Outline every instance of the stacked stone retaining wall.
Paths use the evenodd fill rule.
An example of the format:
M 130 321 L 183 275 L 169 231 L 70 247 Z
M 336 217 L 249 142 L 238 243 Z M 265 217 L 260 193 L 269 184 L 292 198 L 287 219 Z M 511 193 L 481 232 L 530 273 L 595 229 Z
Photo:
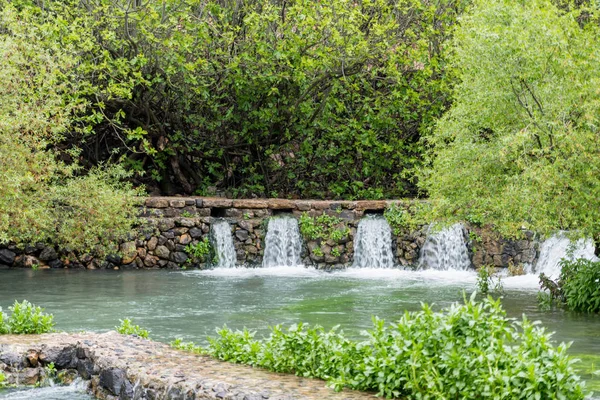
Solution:
M 354 258 L 354 242 L 358 224 L 365 214 L 381 214 L 393 204 L 406 204 L 395 200 L 375 201 L 339 201 L 264 199 L 243 199 L 175 197 L 152 197 L 146 199 L 140 211 L 140 222 L 136 235 L 118 245 L 119 251 L 105 259 L 95 259 L 91 256 L 66 252 L 39 244 L 20 249 L 10 245 L 0 249 L 0 268 L 72 268 L 105 269 L 208 268 L 212 262 L 211 257 L 197 258 L 190 253 L 189 249 L 210 238 L 210 226 L 217 220 L 226 220 L 231 226 L 238 265 L 253 267 L 260 266 L 264 255 L 266 230 L 269 218 L 285 215 L 316 218 L 324 214 L 335 218 L 336 224 L 334 228 L 346 232 L 342 237 L 304 238 L 303 263 L 321 269 L 333 269 L 351 266 Z M 487 264 L 502 268 L 536 262 L 539 245 L 534 236 L 529 232 L 523 240 L 508 240 L 497 235 L 488 227 L 481 227 L 465 224 L 465 234 L 474 268 Z M 411 230 L 403 229 L 393 236 L 393 252 L 398 265 L 416 267 L 427 233 L 427 226 L 419 226 Z

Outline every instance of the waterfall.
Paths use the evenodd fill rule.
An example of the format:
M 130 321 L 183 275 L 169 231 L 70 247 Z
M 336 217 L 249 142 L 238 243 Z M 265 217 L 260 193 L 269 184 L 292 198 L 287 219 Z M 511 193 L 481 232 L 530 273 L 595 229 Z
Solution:
M 565 232 L 561 232 L 550 237 L 543 242 L 540 248 L 540 255 L 532 272 L 536 274 L 542 273 L 557 278 L 560 274 L 561 269 L 559 264 L 562 259 L 574 260 L 579 258 L 583 258 L 591 260 L 598 260 L 594 254 L 595 248 L 592 240 L 588 239 L 579 239 L 574 243 L 566 236 Z
M 368 215 L 359 222 L 356 236 L 354 244 L 354 260 L 353 267 L 362 268 L 394 268 L 394 260 L 392 248 L 392 240 L 391 229 L 387 221 L 383 216 L 373 215 Z
M 464 233 L 464 227 L 460 224 L 456 224 L 437 232 L 428 235 L 422 248 L 418 265 L 419 269 L 452 270 L 467 270 L 471 265 L 465 240 Z
M 265 242 L 265 249 L 262 266 L 265 267 L 294 266 L 298 266 L 302 264 L 301 259 L 302 243 L 297 220 L 292 217 L 276 217 L 269 220 Z
M 217 268 L 234 268 L 236 264 L 236 254 L 233 241 L 230 224 L 224 220 L 218 220 L 213 223 L 211 227 L 211 237 L 218 259 Z

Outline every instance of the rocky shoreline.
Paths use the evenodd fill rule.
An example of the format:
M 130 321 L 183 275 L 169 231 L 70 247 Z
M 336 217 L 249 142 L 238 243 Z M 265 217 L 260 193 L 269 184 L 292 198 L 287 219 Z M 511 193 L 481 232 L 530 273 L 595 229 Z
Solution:
M 251 400 L 267 399 L 277 400 L 307 399 L 375 399 L 374 394 L 352 391 L 344 391 L 337 393 L 325 386 L 325 382 L 315 379 L 308 379 L 285 374 L 278 374 L 255 368 L 223 362 L 204 356 L 188 353 L 174 349 L 165 344 L 111 332 L 101 334 L 93 333 L 57 333 L 38 335 L 0 335 L 0 368 L 10 384 L 34 385 L 46 378 L 46 367 L 52 362 L 59 373 L 71 380 L 79 376 L 87 382 L 89 392 L 98 399 L 115 400 L 147 399 L 152 400 L 186 400 L 209 399 Z

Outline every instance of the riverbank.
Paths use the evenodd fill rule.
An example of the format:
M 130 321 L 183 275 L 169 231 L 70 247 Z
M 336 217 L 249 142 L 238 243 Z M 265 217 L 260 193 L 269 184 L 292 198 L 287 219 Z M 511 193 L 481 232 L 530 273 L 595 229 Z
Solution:
M 9 383 L 34 385 L 44 377 L 44 367 L 53 362 L 59 373 L 64 370 L 87 381 L 89 390 L 96 398 L 113 400 L 117 397 L 122 400 L 137 398 L 160 399 L 237 399 L 241 400 L 266 399 L 372 399 L 377 398 L 371 394 L 352 391 L 335 392 L 325 387 L 325 383 L 319 380 L 302 378 L 291 375 L 272 373 L 259 369 L 218 361 L 206 356 L 192 354 L 173 349 L 165 344 L 119 334 L 114 332 L 100 334 L 94 333 L 27 335 L 5 335 L 0 337 L 0 370 L 4 371 Z

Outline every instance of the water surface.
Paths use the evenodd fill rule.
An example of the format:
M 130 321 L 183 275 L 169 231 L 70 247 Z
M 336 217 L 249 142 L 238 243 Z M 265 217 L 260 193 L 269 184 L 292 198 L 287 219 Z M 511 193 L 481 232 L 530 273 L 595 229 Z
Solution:
M 154 340 L 169 341 L 176 337 L 201 343 L 219 327 L 225 325 L 239 329 L 245 327 L 258 331 L 258 335 L 268 332 L 268 326 L 280 323 L 289 324 L 301 321 L 331 327 L 338 324 L 348 336 L 359 338 L 361 330 L 370 328 L 373 314 L 392 322 L 407 310 L 419 310 L 421 302 L 434 303 L 438 309 L 457 301 L 462 301 L 465 292 L 468 296 L 475 288 L 475 273 L 468 271 L 404 271 L 396 269 L 350 269 L 341 272 L 329 273 L 301 267 L 253 268 L 232 268 L 207 271 L 135 271 L 9 270 L 0 272 L 0 305 L 5 309 L 16 300 L 27 299 L 54 314 L 57 329 L 68 331 L 107 331 L 113 329 L 124 318 L 132 318 L 135 323 L 149 329 Z M 538 309 L 536 300 L 537 279 L 534 275 L 504 279 L 505 294 L 502 301 L 509 316 L 519 318 L 524 314 L 531 320 L 540 320 L 547 329 L 555 332 L 555 341 L 573 342 L 571 353 L 585 359 L 580 365 L 582 373 L 592 386 L 598 386 L 598 381 L 590 375 L 590 369 L 600 365 L 600 316 L 557 311 L 543 312 Z

